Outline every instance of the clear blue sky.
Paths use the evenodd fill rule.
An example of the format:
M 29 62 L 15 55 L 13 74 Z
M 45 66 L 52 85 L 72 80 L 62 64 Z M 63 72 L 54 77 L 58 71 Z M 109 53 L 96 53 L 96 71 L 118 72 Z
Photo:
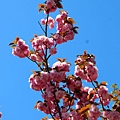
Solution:
M 45 17 L 45 15 L 41 13 L 38 13 L 37 5 L 43 2 L 43 0 L 1 0 L 0 3 L 0 62 L 0 76 L 1 74 L 0 81 L 0 109 L 3 113 L 3 117 L 2 120 L 39 120 L 45 115 L 41 112 L 34 110 L 33 106 L 34 106 L 35 102 L 41 99 L 40 93 L 32 90 L 29 87 L 28 79 L 31 74 L 31 70 L 37 70 L 36 65 L 30 61 L 26 59 L 21 59 L 12 55 L 10 47 L 7 45 L 17 36 L 23 39 L 29 44 L 29 40 L 33 37 L 34 34 L 43 34 L 37 22 L 43 17 Z M 64 9 L 68 11 L 70 16 L 74 18 L 76 22 L 76 25 L 80 27 L 79 32 L 76 36 L 74 40 L 59 46 L 58 49 L 58 54 L 50 59 L 50 63 L 56 62 L 56 58 L 60 57 L 67 58 L 68 61 L 72 63 L 71 69 L 71 73 L 73 73 L 74 67 L 74 60 L 78 54 L 82 54 L 85 49 L 90 53 L 96 55 L 97 66 L 99 70 L 99 74 L 98 81 L 103 81 L 103 80 L 107 81 L 109 86 L 113 83 L 118 83 L 120 87 L 120 25 L 120 0 L 63 0 Z M 53 13 L 52 16 L 57 15 Z

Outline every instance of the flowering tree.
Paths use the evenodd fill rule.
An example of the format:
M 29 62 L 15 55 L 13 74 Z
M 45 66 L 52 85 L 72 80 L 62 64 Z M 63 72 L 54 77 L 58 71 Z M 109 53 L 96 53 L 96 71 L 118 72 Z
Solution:
M 57 53 L 57 46 L 64 43 L 74 39 L 75 34 L 77 34 L 78 27 L 74 26 L 75 22 L 73 18 L 69 17 L 68 12 L 61 10 L 55 19 L 49 16 L 51 12 L 55 12 L 58 8 L 62 9 L 63 7 L 60 0 L 48 0 L 43 4 L 38 4 L 39 12 L 43 12 L 46 14 L 46 18 L 42 18 L 39 24 L 44 34 L 45 35 L 36 35 L 30 40 L 32 44 L 32 49 L 31 51 L 25 41 L 16 36 L 14 41 L 9 44 L 12 48 L 12 54 L 21 58 L 27 58 L 35 63 L 39 67 L 39 71 L 33 71 L 33 72 L 29 79 L 30 88 L 36 91 L 41 91 L 41 95 L 44 101 L 37 101 L 34 107 L 35 108 L 51 116 L 53 120 L 96 120 L 100 118 L 103 120 L 120 120 L 120 101 L 119 97 L 120 93 L 119 89 L 116 84 L 112 85 L 113 89 L 112 93 L 108 93 L 107 83 L 104 81 L 100 83 L 96 80 L 98 76 L 98 70 L 96 66 L 95 56 L 84 51 L 82 55 L 78 55 L 75 61 L 75 68 L 74 73 L 70 75 L 66 75 L 69 70 L 71 64 L 64 59 L 58 58 L 56 62 L 51 66 L 49 64 L 49 58 L 53 55 Z M 89 83 L 92 84 L 93 88 L 83 86 L 83 82 L 84 80 Z M 56 28 L 56 32 L 49 35 L 48 37 L 48 26 L 50 30 L 51 29 Z M 112 100 L 113 105 L 111 108 L 109 105 Z M 42 118 L 42 120 L 46 120 L 49 118 Z M 55 26 L 56 23 L 56 27 Z

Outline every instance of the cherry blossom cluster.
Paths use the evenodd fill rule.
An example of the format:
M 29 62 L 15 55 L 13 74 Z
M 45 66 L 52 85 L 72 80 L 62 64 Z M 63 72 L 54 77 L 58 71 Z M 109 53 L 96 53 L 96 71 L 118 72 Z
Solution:
M 21 39 L 17 37 L 16 38 L 14 42 L 13 44 L 12 42 L 13 46 L 11 47 L 13 47 L 12 51 L 13 49 L 12 54 L 14 54 L 16 56 L 21 57 L 19 58 L 24 58 L 29 55 L 29 50 L 28 45 L 27 45 L 24 43 L 26 42 Z
M 48 26 L 49 24 L 49 28 L 54 28 L 54 23 L 57 22 L 57 28 L 56 26 L 57 32 L 51 36 L 54 38 L 54 39 L 56 43 L 56 44 L 60 44 L 64 42 L 67 42 L 69 40 L 73 40 L 75 35 L 76 32 L 77 34 L 76 28 L 79 28 L 75 26 L 74 28 L 73 24 L 75 23 L 73 19 L 69 17 L 68 18 L 68 13 L 66 11 L 62 10 L 61 10 L 59 15 L 56 16 L 55 21 L 52 17 L 48 17 L 48 20 L 43 18 L 41 20 L 41 24 L 44 25 L 47 23 Z
M 41 24 L 43 25 L 47 25 L 45 24 L 49 25 L 50 30 L 51 29 L 54 28 L 54 24 L 55 20 L 51 17 L 48 17 L 48 19 L 44 19 L 43 17 L 41 20 Z
M 120 120 L 120 112 L 116 111 L 103 111 L 103 117 L 107 119 L 108 120 Z
M 48 72 L 45 72 L 44 71 L 34 74 L 32 74 L 29 79 L 30 85 L 30 87 L 34 90 L 39 91 L 45 88 L 46 87 L 46 83 L 50 81 L 51 80 Z
M 56 54 L 57 51 L 56 50 L 55 44 L 53 38 L 49 38 L 43 35 L 39 36 L 35 35 L 35 37 L 31 40 L 33 49 L 34 49 L 34 53 L 33 51 L 30 55 L 30 58 L 34 61 L 39 62 L 43 61 L 44 58 L 42 57 L 45 55 L 45 51 L 49 49 L 49 52 L 51 55 Z
M 78 56 L 75 62 L 76 63 L 75 70 L 74 74 L 82 79 L 86 80 L 87 82 L 91 82 L 96 80 L 98 76 L 98 70 L 96 66 L 95 65 L 94 57 L 95 58 L 93 55 L 86 54 L 86 53 L 85 51 L 84 55 Z
M 64 59 L 58 59 L 58 61 L 53 64 L 49 71 L 44 71 L 36 72 L 31 75 L 29 79 L 30 84 L 30 88 L 37 91 L 42 91 L 42 97 L 44 100 L 44 102 L 40 101 L 37 102 L 36 107 L 38 110 L 42 111 L 47 114 L 54 116 L 54 118 L 58 119 L 58 120 L 62 118 L 62 120 L 74 120 L 78 119 L 82 120 L 87 119 L 87 118 L 91 120 L 91 119 L 96 120 L 101 116 L 104 118 L 108 118 L 110 117 L 103 113 L 109 112 L 105 108 L 103 112 L 99 110 L 97 106 L 101 104 L 104 106 L 108 105 L 110 101 L 111 97 L 108 93 L 108 89 L 105 85 L 101 85 L 103 84 L 97 86 L 97 89 L 93 88 L 85 87 L 82 84 L 82 80 L 83 78 L 79 75 L 73 75 L 67 76 L 65 72 L 69 72 L 70 67 L 70 63 L 66 62 L 66 60 Z M 75 63 L 81 70 L 85 71 L 87 67 L 85 66 L 91 65 L 97 69 L 95 66 L 96 61 L 95 60 L 95 56 L 88 54 L 85 51 L 83 55 L 79 55 L 75 61 Z M 86 113 L 82 115 L 80 110 L 87 106 L 87 105 L 91 104 L 89 108 L 87 113 L 89 114 L 87 117 Z M 38 46 L 34 46 L 34 42 L 33 45 L 34 49 L 39 51 L 40 50 Z M 113 116 L 115 117 L 119 117 L 119 113 Z M 97 100 L 99 99 L 98 103 L 96 105 L 95 102 Z M 96 80 L 87 81 L 86 79 L 87 82 L 92 82 Z M 62 85 L 61 86 L 61 82 L 66 83 Z M 72 92 L 68 93 L 68 90 Z M 75 109 L 74 107 L 75 103 L 76 105 Z M 61 103 L 62 101 L 62 105 L 60 105 Z M 77 102 L 74 101 L 78 100 L 77 101 Z M 87 74 L 90 72 L 86 73 Z
M 98 107 L 95 106 L 97 105 L 91 105 L 89 110 L 88 111 L 88 115 L 89 113 L 88 119 L 93 120 L 97 120 L 101 113 L 98 108 Z
M 49 114 L 55 119 L 61 120 L 84 120 L 88 118 L 89 119 L 96 120 L 101 116 L 106 119 L 111 120 L 117 119 L 119 120 L 120 116 L 120 113 L 117 111 L 109 111 L 104 107 L 108 105 L 111 99 L 110 93 L 109 95 L 108 90 L 108 89 L 105 84 L 98 84 L 95 79 L 96 78 L 97 79 L 97 69 L 95 65 L 96 64 L 95 57 L 95 56 L 88 54 L 85 51 L 83 55 L 79 55 L 75 61 L 75 70 L 74 75 L 68 75 L 67 77 L 66 73 L 70 71 L 70 63 L 66 62 L 66 59 L 58 59 L 58 61 L 53 64 L 52 67 L 48 66 L 48 68 L 44 70 L 44 63 L 42 68 L 41 71 L 37 71 L 32 74 L 29 79 L 30 87 L 31 88 L 36 91 L 41 91 L 42 93 L 42 97 L 45 101 L 38 101 L 36 105 L 37 109 L 44 112 L 44 113 Z M 15 46 L 13 49 L 17 54 L 14 55 L 21 57 L 19 58 L 25 58 L 23 57 L 30 56 L 31 61 L 36 61 L 39 57 L 36 55 L 42 53 L 46 47 L 50 47 L 55 44 L 53 43 L 55 42 L 51 42 L 52 38 L 50 39 L 44 36 L 35 36 L 35 37 L 32 41 L 32 46 L 36 52 L 30 53 L 30 51 L 27 46 L 23 40 L 17 37 L 14 42 Z M 88 82 L 94 82 L 96 83 L 96 87 L 92 88 L 86 87 L 83 86 L 82 81 L 84 79 Z M 102 105 L 103 111 L 100 111 L 98 107 L 100 107 L 98 106 Z M 45 53 L 40 55 L 40 56 L 44 56 Z M 21 51 L 17 51 L 18 47 Z M 86 109 L 87 113 L 83 111 Z M 79 72 L 82 71 L 82 74 Z M 76 67 L 77 65 L 77 69 L 76 71 Z
M 59 2 L 62 0 L 46 0 L 45 3 L 46 4 L 40 4 L 38 5 L 39 9 L 39 11 L 44 11 L 45 14 L 49 14 L 51 12 L 55 12 L 57 8 L 62 8 L 62 4 Z
M 47 0 L 46 2 L 45 13 L 49 14 L 47 13 L 51 12 L 54 12 L 57 8 L 56 4 L 54 0 Z
M 45 25 L 47 27 L 49 24 L 49 29 L 54 28 L 54 23 L 57 22 L 57 29 L 56 33 L 53 34 L 49 37 L 46 36 L 47 31 L 43 30 L 43 33 L 44 31 L 45 35 L 39 35 L 41 36 L 35 35 L 34 34 L 34 38 L 31 39 L 33 51 L 29 50 L 28 45 L 25 44 L 25 41 L 17 37 L 16 36 L 15 40 L 11 43 L 10 44 L 13 49 L 13 52 L 12 52 L 14 55 L 19 57 L 22 58 L 28 57 L 33 61 L 38 63 L 44 61 L 44 60 L 49 58 L 52 54 L 53 55 L 57 53 L 57 47 L 56 49 L 57 44 L 61 44 L 68 41 L 69 40 L 73 40 L 75 35 L 76 32 L 77 34 L 76 25 L 74 28 L 73 24 L 75 23 L 73 19 L 69 17 L 67 12 L 63 10 L 61 10 L 59 15 L 56 16 L 55 20 L 51 17 L 50 16 L 46 19 L 41 19 L 41 25 Z M 46 51 L 49 51 L 49 54 L 46 54 Z
M 65 79 L 66 77 L 66 72 L 70 71 L 69 70 L 70 64 L 64 61 L 65 62 L 57 61 L 58 62 L 54 63 L 51 69 L 51 71 L 47 72 L 43 71 L 35 73 L 32 74 L 29 79 L 30 85 L 30 87 L 34 90 L 39 91 L 47 87 L 48 85 L 45 83 L 48 83 L 49 85 L 50 86 L 50 82 L 58 82 L 58 83 Z
M 57 31 L 55 35 L 54 33 L 54 39 L 55 39 L 57 44 L 62 44 L 60 43 L 67 42 L 69 40 L 73 40 L 74 38 L 74 33 L 75 35 L 74 31 L 74 27 L 73 26 L 74 22 L 72 18 L 68 17 L 67 13 L 68 14 L 66 11 L 61 11 L 59 15 L 57 15 L 55 20 L 57 23 Z
M 99 106 L 101 104 L 104 106 L 108 105 L 110 101 L 111 98 L 109 94 L 108 95 L 108 90 L 106 86 L 101 84 L 96 88 L 98 89 L 94 88 L 84 87 L 82 84 L 82 79 L 78 76 L 71 75 L 67 76 L 65 72 L 69 72 L 70 63 L 66 62 L 65 59 L 58 59 L 58 61 L 52 65 L 52 66 L 48 73 L 43 71 L 39 72 L 35 72 L 37 73 L 31 75 L 29 79 L 30 85 L 30 87 L 34 90 L 38 91 L 42 91 L 42 97 L 44 100 L 44 102 L 40 101 L 37 102 L 36 107 L 38 110 L 42 111 L 47 114 L 51 114 L 55 118 L 59 120 L 62 118 L 62 120 L 75 120 L 77 119 L 84 120 L 88 118 L 93 120 L 97 120 L 100 116 L 100 115 L 104 117 L 105 118 L 102 111 L 99 110 L 97 106 Z M 87 57 L 89 58 L 86 58 L 87 62 L 90 62 L 95 64 L 95 56 L 93 60 L 93 56 L 89 54 L 85 54 L 79 56 L 84 57 L 88 56 Z M 83 114 L 81 110 L 86 108 L 86 106 L 90 106 L 88 108 L 88 112 Z M 79 61 L 78 57 L 77 60 Z M 60 83 L 64 82 L 63 83 L 63 84 Z M 75 63 L 77 62 L 76 60 Z M 96 103 L 97 101 L 97 105 Z
M 48 61 L 51 56 L 57 53 L 57 45 L 74 39 L 74 37 L 77 32 L 78 27 L 74 26 L 74 21 L 72 18 L 68 17 L 68 13 L 64 10 L 60 10 L 60 14 L 57 15 L 55 19 L 49 16 L 50 12 L 55 12 L 57 8 L 62 8 L 61 0 L 46 0 L 45 4 L 39 4 L 39 11 L 43 11 L 47 15 L 46 19 L 42 18 L 41 21 L 40 26 L 44 33 L 44 35 L 35 35 L 31 40 L 33 50 L 29 50 L 29 48 L 25 41 L 17 37 L 13 42 L 9 44 L 12 48 L 12 54 L 21 58 L 25 58 L 26 57 L 30 60 L 34 62 L 38 66 L 39 70 L 33 72 L 29 78 L 30 88 L 36 91 L 40 91 L 42 96 L 43 100 L 38 100 L 34 108 L 38 109 L 38 110 L 51 115 L 52 120 L 97 120 L 101 117 L 104 120 L 120 120 L 120 104 L 119 100 L 120 92 L 115 89 L 113 94 L 109 94 L 106 82 L 97 83 L 98 74 L 98 70 L 96 66 L 95 55 L 89 54 L 85 51 L 82 55 L 78 55 L 75 61 L 75 67 L 74 74 L 68 75 L 68 71 L 69 73 L 71 64 L 64 59 L 58 58 L 58 61 L 54 63 L 50 66 Z M 51 34 L 48 38 L 48 26 L 50 29 L 55 28 L 55 22 L 56 24 L 56 33 Z M 84 80 L 90 84 L 92 84 L 93 88 L 82 85 Z M 116 101 L 111 109 L 110 109 L 109 105 L 112 100 Z M 47 120 L 44 117 L 43 120 Z M 45 26 L 45 29 L 42 27 Z
M 98 94 L 101 99 L 102 104 L 105 106 L 109 104 L 111 98 L 109 94 L 108 93 L 108 88 L 105 86 L 100 86 L 98 90 Z

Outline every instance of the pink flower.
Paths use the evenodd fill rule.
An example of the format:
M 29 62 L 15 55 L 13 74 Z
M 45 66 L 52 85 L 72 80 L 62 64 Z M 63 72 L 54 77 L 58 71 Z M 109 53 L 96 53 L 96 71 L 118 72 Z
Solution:
M 50 49 L 50 54 L 52 55 L 57 53 L 56 48 L 56 47 Z
M 54 28 L 54 23 L 50 23 L 49 26 L 50 29 Z
M 35 54 L 31 54 L 30 57 L 31 60 L 36 61 L 37 57 Z
M 69 31 L 65 36 L 64 39 L 65 41 L 69 40 L 73 40 L 74 38 L 74 32 L 73 31 Z
M 107 94 L 108 92 L 108 88 L 105 86 L 100 86 L 99 90 L 98 88 L 98 93 L 101 97 L 103 94 L 103 96 Z
M 100 86 L 100 88 L 98 90 L 98 94 L 100 97 L 103 105 L 105 106 L 109 104 L 111 98 L 109 94 L 108 93 L 108 88 L 105 86 Z
M 43 111 L 44 109 L 44 104 L 42 102 L 38 102 L 40 103 L 37 103 L 37 109 Z
M 94 62 L 90 60 L 91 61 L 87 61 L 90 59 L 85 58 L 87 59 L 84 58 L 86 57 L 80 56 L 79 55 L 75 62 L 77 63 L 75 67 L 75 73 L 74 71 L 75 76 L 77 76 L 84 80 L 88 81 L 86 82 L 91 82 L 96 80 L 98 76 L 98 70 L 96 66 L 93 64 L 96 62 L 92 63 Z
M 29 50 L 28 45 L 26 45 L 24 41 L 22 39 L 18 39 L 16 46 L 13 50 L 12 48 L 12 55 L 13 53 L 16 57 L 17 56 L 21 58 L 24 58 L 28 56 L 29 54 Z
M 55 21 L 57 22 L 61 22 L 63 20 L 61 15 L 59 15 L 61 14 L 57 15 Z
M 47 14 L 51 12 L 54 12 L 57 8 L 56 4 L 55 4 L 54 0 L 47 0 L 46 3 L 46 8 L 44 12 Z
M 58 22 L 56 29 L 60 31 L 57 31 L 57 33 L 61 33 L 63 31 L 61 31 L 64 24 L 63 22 Z M 64 30 L 64 32 L 65 32 L 65 31 Z
M 52 78 L 54 82 L 60 82 L 64 80 L 66 76 L 65 72 L 63 71 L 58 72 L 54 70 L 53 69 L 50 73 L 51 80 Z
M 44 20 L 42 17 L 41 22 L 41 24 L 44 25 L 46 24 L 45 18 Z
M 97 79 L 98 75 L 98 71 L 97 67 L 96 67 L 91 64 L 87 64 L 86 67 L 87 74 L 89 77 L 87 80 L 88 82 L 91 81 L 93 81 Z M 90 78 L 90 80 L 88 79 Z
M 39 51 L 44 52 L 42 51 L 46 49 L 47 46 L 47 48 L 51 48 L 54 44 L 53 38 L 49 38 L 43 35 L 39 36 L 38 36 L 34 38 L 33 37 L 32 46 L 36 51 Z
M 62 62 L 58 61 L 57 62 L 53 64 L 52 68 L 55 69 L 57 70 L 55 71 L 60 71 L 69 72 L 69 70 L 70 64 L 66 62 Z
M 65 94 L 65 91 L 59 90 L 54 94 L 56 95 L 56 99 L 58 99 L 58 100 L 62 98 Z
M 51 17 L 49 17 L 48 20 L 48 24 L 50 28 L 50 29 L 54 28 L 54 19 Z M 46 21 L 47 21 L 47 20 L 46 19 Z
M 55 33 L 53 37 L 55 38 L 53 39 L 59 39 L 60 37 L 61 36 L 57 33 L 56 34 Z
M 82 82 L 78 80 L 75 80 L 71 78 L 72 79 L 69 79 L 68 83 L 67 81 L 67 86 L 70 90 L 75 91 L 76 90 L 80 90 L 82 86 Z
M 43 35 L 35 37 L 34 37 L 32 42 L 32 46 L 36 51 L 44 49 L 43 48 L 44 44 L 43 43 L 46 39 L 47 38 Z
M 66 18 L 68 13 L 66 11 L 62 11 L 61 16 L 62 19 L 64 20 Z
M 40 79 L 46 83 L 46 82 L 50 82 L 51 78 L 50 77 L 50 73 L 42 71 L 40 73 Z
M 48 17 L 48 24 L 53 23 L 54 23 L 54 19 L 52 17 Z
M 38 62 L 42 62 L 44 53 L 42 52 L 44 51 L 38 51 L 40 52 L 36 53 L 36 57 L 37 55 L 36 60 Z
M 36 75 L 32 74 L 29 79 L 30 84 L 30 88 L 32 88 L 34 90 L 39 91 L 45 88 L 46 87 L 46 83 L 50 81 L 51 80 L 50 75 L 48 72 L 43 72 L 42 70 L 39 74 L 41 75 L 37 75 L 37 72 Z
M 84 116 L 83 118 L 82 115 L 74 110 L 74 111 L 71 112 L 71 114 L 72 120 L 84 120 Z
M 65 37 L 60 36 L 57 40 L 56 38 L 56 43 L 59 44 L 63 43 L 64 41 L 63 42 L 64 38 Z
M 120 120 L 120 113 L 117 111 L 103 111 L 103 117 L 109 120 Z
M 75 76 L 77 76 L 81 78 L 82 79 L 86 79 L 87 77 L 86 72 L 85 74 L 84 70 L 80 69 L 80 68 L 77 64 L 75 67 L 75 71 L 74 72 Z
M 89 118 L 91 120 L 97 120 L 100 115 L 101 114 L 99 110 L 96 106 L 97 105 L 91 105 L 89 112 L 88 110 Z

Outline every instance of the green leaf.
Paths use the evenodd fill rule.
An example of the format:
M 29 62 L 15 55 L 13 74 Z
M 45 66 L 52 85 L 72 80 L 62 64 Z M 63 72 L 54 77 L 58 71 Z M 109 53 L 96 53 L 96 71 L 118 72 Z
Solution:
M 117 88 L 117 84 L 112 84 L 111 88 Z

